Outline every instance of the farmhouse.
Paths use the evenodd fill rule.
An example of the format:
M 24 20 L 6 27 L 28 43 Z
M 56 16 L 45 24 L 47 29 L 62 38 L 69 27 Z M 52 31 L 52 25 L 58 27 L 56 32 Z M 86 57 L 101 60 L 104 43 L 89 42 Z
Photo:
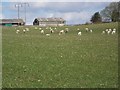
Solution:
M 64 26 L 66 22 L 63 18 L 35 18 L 34 22 L 33 20 L 33 25 L 46 26 Z
M 7 26 L 12 26 L 25 25 L 25 21 L 24 23 L 23 19 L 0 19 L 0 25 Z

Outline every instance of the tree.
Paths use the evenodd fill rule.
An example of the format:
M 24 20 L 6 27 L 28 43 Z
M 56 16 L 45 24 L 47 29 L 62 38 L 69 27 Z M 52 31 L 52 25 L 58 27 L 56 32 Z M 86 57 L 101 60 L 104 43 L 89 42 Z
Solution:
M 113 2 L 111 3 L 100 12 L 100 13 L 102 17 L 103 18 L 107 19 L 111 19 L 111 21 L 115 22 L 119 20 L 119 12 L 120 12 L 118 8 L 119 8 L 120 2 Z
M 96 12 L 92 17 L 90 21 L 93 23 L 99 23 L 103 20 L 102 19 L 100 15 L 99 12 Z
M 118 13 L 115 9 L 112 13 L 111 18 L 113 22 L 115 22 L 119 20 L 119 11 Z

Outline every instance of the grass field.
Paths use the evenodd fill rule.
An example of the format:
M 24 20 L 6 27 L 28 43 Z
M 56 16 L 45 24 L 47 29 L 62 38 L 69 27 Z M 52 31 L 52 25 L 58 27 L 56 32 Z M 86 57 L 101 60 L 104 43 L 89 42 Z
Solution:
M 106 35 L 101 35 L 101 32 L 107 28 L 116 28 L 118 33 L 117 25 L 119 24 L 115 23 L 107 23 L 105 24 L 86 25 L 76 26 L 69 26 L 61 27 L 57 28 L 57 31 L 56 31 L 48 37 L 46 35 L 42 35 L 39 30 L 35 30 L 32 25 L 29 27 L 30 31 L 26 33 L 21 32 L 18 34 L 15 33 L 15 31 L 14 27 L 3 27 L 2 32 L 2 65 L 3 71 L 2 76 L 3 74 L 2 83 L 3 87 L 12 88 L 28 88 L 26 87 L 33 88 L 105 88 L 114 88 L 118 87 L 118 34 L 110 35 L 104 34 Z M 63 29 L 63 28 L 67 27 L 70 29 L 68 33 L 64 35 L 58 35 L 59 30 Z M 87 27 L 93 29 L 93 33 L 86 33 L 85 31 L 85 27 Z M 77 33 L 78 33 L 76 29 L 78 28 L 79 27 L 82 33 L 82 36 L 78 36 Z M 17 28 L 21 29 L 25 27 L 17 27 Z M 47 31 L 46 29 L 45 33 L 49 33 L 48 29 Z

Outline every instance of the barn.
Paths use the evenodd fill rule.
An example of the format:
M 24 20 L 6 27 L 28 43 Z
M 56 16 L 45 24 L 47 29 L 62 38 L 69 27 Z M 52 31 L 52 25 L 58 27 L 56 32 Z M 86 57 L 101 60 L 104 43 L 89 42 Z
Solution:
M 34 22 L 33 20 L 33 25 L 46 26 L 64 26 L 66 22 L 63 18 L 35 18 Z
M 25 25 L 25 21 L 24 23 L 23 19 L 0 19 L 0 25 L 5 26 L 12 26 Z

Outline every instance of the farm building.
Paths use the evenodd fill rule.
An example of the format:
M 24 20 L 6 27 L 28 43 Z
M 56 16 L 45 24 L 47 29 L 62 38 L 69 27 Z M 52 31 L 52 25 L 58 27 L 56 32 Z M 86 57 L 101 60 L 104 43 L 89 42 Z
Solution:
M 33 21 L 33 25 L 46 26 L 64 26 L 66 22 L 63 18 L 37 18 Z
M 12 26 L 25 25 L 25 21 L 24 23 L 23 19 L 0 19 L 0 25 L 7 26 Z

